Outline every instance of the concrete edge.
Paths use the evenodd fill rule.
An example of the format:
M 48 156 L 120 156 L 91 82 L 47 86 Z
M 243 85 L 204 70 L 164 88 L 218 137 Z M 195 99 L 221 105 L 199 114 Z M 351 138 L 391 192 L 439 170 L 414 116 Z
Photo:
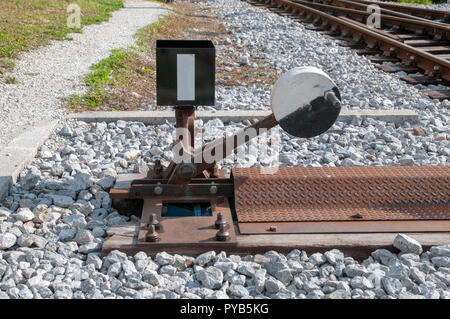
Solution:
M 134 121 L 141 122 L 147 125 L 159 125 L 174 120 L 174 112 L 171 110 L 167 111 L 121 111 L 113 112 L 109 111 L 93 112 L 74 113 L 69 116 L 70 118 L 86 122 L 114 122 L 119 120 L 128 121 Z M 418 114 L 411 110 L 400 109 L 398 110 L 342 110 L 338 120 L 343 122 L 350 123 L 355 116 L 361 117 L 362 119 L 367 118 L 388 122 L 392 122 L 396 124 L 401 124 L 407 121 L 410 123 L 416 123 L 419 121 Z M 196 111 L 196 118 L 206 121 L 219 118 L 225 123 L 232 122 L 240 122 L 249 119 L 261 119 L 271 114 L 271 111 L 253 111 L 237 110 L 235 111 Z
M 16 181 L 18 176 L 23 169 L 32 161 L 41 145 L 46 141 L 55 130 L 59 120 L 53 120 L 49 121 L 43 122 L 27 130 L 17 137 L 12 140 L 5 148 L 0 151 L 0 202 L 8 196 L 10 188 Z

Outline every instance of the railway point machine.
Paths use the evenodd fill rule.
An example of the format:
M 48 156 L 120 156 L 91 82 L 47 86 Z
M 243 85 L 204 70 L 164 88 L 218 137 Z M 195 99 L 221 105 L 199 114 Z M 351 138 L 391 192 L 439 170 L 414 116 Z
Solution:
M 157 78 L 157 105 L 173 106 L 177 141 L 173 144 L 174 158 L 166 168 L 156 159 L 153 168 L 146 174 L 120 174 L 110 193 L 111 198 L 131 203 L 140 217 L 140 223 L 128 240 L 121 241 L 113 236 L 105 241 L 103 253 L 116 249 L 128 252 L 144 251 L 154 253 L 165 250 L 170 253 L 199 253 L 209 250 L 226 251 L 232 253 L 250 253 L 277 247 L 267 236 L 313 233 L 438 232 L 450 230 L 450 187 L 450 168 L 445 166 L 423 167 L 378 167 L 374 166 L 354 167 L 280 167 L 272 174 L 265 174 L 259 167 L 233 168 L 229 177 L 216 166 L 219 161 L 233 154 L 237 148 L 263 132 L 278 126 L 292 138 L 313 138 L 329 130 L 338 118 L 342 107 L 340 90 L 329 76 L 316 67 L 298 67 L 285 72 L 273 85 L 270 104 L 273 113 L 232 135 L 220 137 L 205 145 L 195 145 L 195 129 L 194 125 L 196 105 L 215 105 L 215 47 L 211 41 L 189 40 L 158 40 L 156 44 Z M 268 239 L 262 244 L 255 244 L 247 239 L 254 235 L 263 235 Z M 295 241 L 289 249 L 297 248 Z

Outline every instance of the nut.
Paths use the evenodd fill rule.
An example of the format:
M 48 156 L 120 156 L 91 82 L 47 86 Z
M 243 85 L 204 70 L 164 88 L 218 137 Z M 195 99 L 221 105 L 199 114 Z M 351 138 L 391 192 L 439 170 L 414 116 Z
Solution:
M 230 239 L 230 235 L 228 231 L 227 232 L 224 224 L 220 225 L 220 230 L 216 233 L 216 240 L 219 241 L 226 241 Z
M 149 230 L 146 236 L 146 241 L 149 242 L 155 242 L 160 240 L 158 233 L 157 233 L 154 225 L 151 225 L 149 228 Z
M 211 194 L 216 194 L 218 189 L 217 186 L 213 185 L 214 186 L 211 186 L 209 190 Z
M 163 191 L 162 187 L 160 186 L 156 186 L 154 189 L 154 193 L 157 195 L 161 195 Z
M 149 220 L 149 227 L 153 225 L 154 227 L 155 225 L 155 229 L 158 229 L 160 226 L 160 224 L 158 220 L 157 219 L 157 215 L 154 213 L 150 215 Z
M 216 229 L 220 229 L 221 225 L 222 225 L 226 226 L 227 224 L 227 223 L 224 219 L 223 221 L 223 216 L 222 212 L 218 212 L 216 221 L 215 222 L 215 227 Z

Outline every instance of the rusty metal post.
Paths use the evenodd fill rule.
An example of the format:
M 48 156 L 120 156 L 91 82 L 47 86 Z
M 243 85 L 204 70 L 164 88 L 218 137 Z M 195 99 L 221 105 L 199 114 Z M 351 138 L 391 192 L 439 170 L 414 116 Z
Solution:
M 193 150 L 195 146 L 194 144 L 195 138 L 195 133 L 194 131 L 195 127 L 194 123 L 195 119 L 195 106 L 190 106 L 188 107 L 175 107 L 176 129 L 176 140 L 181 140 L 183 147 L 187 150 Z M 187 131 L 188 133 L 189 140 L 183 140 L 182 137 L 187 135 Z

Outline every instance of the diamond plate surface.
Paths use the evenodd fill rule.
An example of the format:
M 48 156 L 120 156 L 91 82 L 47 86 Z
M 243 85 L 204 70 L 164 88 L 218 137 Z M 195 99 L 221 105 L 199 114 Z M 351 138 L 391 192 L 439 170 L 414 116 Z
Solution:
M 366 166 L 363 167 L 281 167 L 276 174 L 261 174 L 260 168 L 236 168 L 231 171 L 234 178 L 236 212 L 239 222 L 279 222 L 373 220 L 450 220 L 450 166 L 418 166 L 408 167 Z

